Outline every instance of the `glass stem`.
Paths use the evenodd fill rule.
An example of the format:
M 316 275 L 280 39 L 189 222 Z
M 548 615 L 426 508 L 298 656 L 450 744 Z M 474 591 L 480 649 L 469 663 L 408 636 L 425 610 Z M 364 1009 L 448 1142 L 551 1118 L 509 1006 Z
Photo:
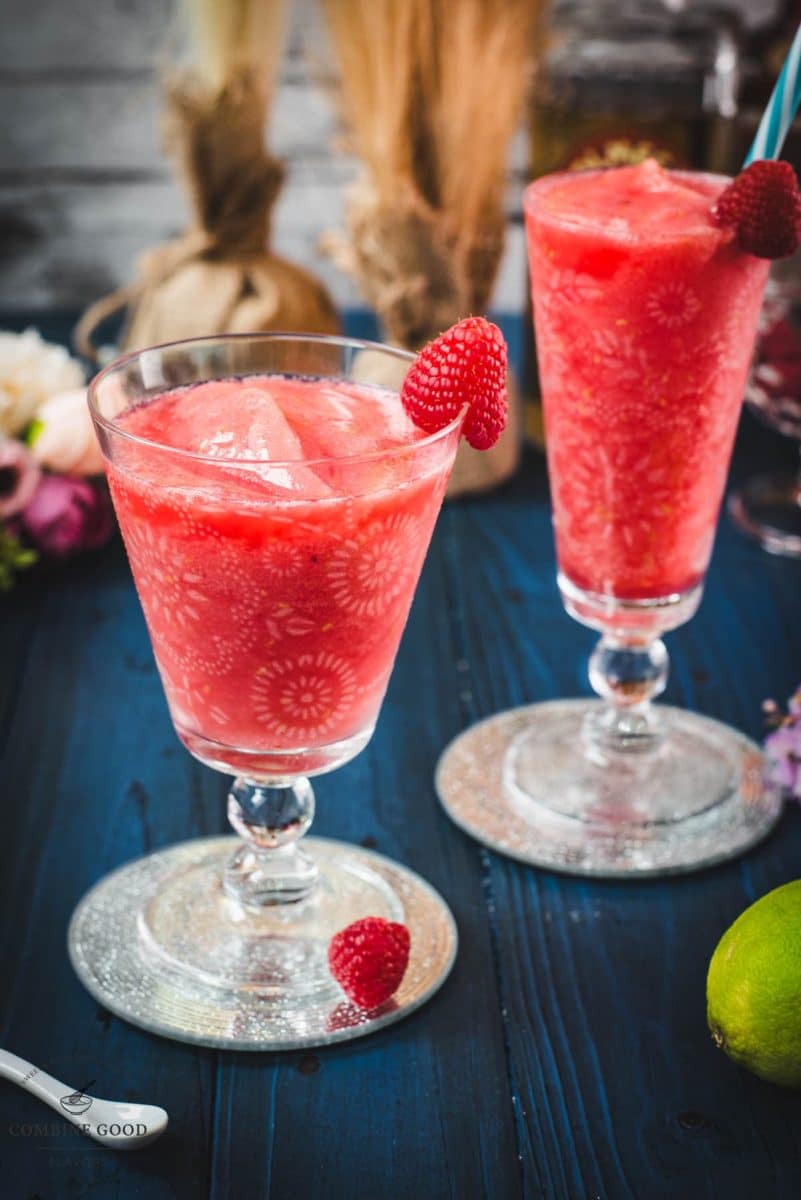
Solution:
M 313 789 L 307 777 L 267 782 L 238 777 L 233 783 L 228 798 L 228 819 L 244 843 L 236 852 L 225 870 L 224 885 L 226 893 L 247 907 L 255 908 L 297 902 L 307 897 L 316 884 L 318 872 L 313 860 L 298 843 L 313 821 L 315 806 Z
M 651 702 L 664 691 L 668 676 L 668 654 L 663 641 L 658 638 L 643 641 L 604 635 L 598 643 L 590 659 L 589 674 L 592 687 L 605 702 L 603 710 L 586 718 L 583 734 L 590 755 L 605 757 L 608 752 L 641 752 L 656 749 L 663 737 L 661 721 Z

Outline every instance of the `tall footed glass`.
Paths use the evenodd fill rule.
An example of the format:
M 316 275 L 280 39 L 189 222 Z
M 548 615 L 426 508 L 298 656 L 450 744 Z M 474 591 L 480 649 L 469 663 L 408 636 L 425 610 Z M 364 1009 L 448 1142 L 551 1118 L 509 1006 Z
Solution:
M 560 591 L 569 615 L 601 633 L 588 673 L 599 700 L 555 701 L 500 715 L 464 735 L 445 755 L 438 773 L 440 793 L 453 817 L 482 840 L 526 860 L 576 873 L 616 876 L 689 870 L 740 852 L 768 832 L 778 815 L 780 799 L 762 785 L 759 748 L 740 733 L 704 716 L 652 703 L 666 687 L 669 660 L 661 635 L 690 620 L 700 601 L 753 347 L 768 263 L 738 250 L 731 232 L 715 225 L 709 211 L 727 180 L 716 176 L 664 171 L 652 160 L 636 167 L 548 176 L 528 187 L 525 208 Z M 476 761 L 493 764 L 482 794 L 473 768 Z
M 285 1048 L 351 1037 L 398 1018 L 425 1000 L 447 975 L 455 952 L 455 928 L 444 902 L 416 875 L 368 850 L 305 836 L 315 814 L 311 777 L 345 764 L 365 747 L 373 731 L 460 437 L 461 418 L 428 437 L 411 424 L 387 379 L 401 380 L 411 357 L 388 348 L 345 339 L 275 334 L 202 339 L 144 350 L 114 363 L 93 381 L 90 401 L 116 510 L 175 730 L 186 748 L 206 766 L 237 775 L 228 795 L 228 818 L 237 836 L 187 842 L 132 863 L 99 883 L 80 904 L 70 928 L 70 951 L 81 979 L 108 1008 L 145 1027 L 183 1040 L 245 1048 Z M 327 950 L 331 935 L 368 914 L 406 923 L 412 935 L 409 968 L 394 1001 L 371 1014 L 349 1005 L 328 971 Z

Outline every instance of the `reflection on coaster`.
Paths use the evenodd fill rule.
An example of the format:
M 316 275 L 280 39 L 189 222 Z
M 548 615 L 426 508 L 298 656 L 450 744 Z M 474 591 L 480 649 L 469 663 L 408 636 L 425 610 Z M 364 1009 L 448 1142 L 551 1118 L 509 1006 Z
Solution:
M 469 728 L 446 748 L 436 770 L 436 788 L 446 812 L 458 826 L 490 848 L 526 863 L 571 874 L 618 878 L 686 872 L 739 855 L 765 837 L 777 822 L 782 806 L 781 791 L 763 783 L 760 747 L 737 731 L 713 719 L 679 709 L 659 706 L 666 734 L 662 745 L 651 753 L 611 753 L 601 762 L 584 751 L 581 734 L 583 720 L 601 709 L 599 701 L 559 700 L 502 712 Z
M 425 1003 L 446 979 L 456 955 L 457 935 L 454 919 L 441 897 L 417 874 L 373 851 L 309 836 L 303 842 L 320 869 L 320 883 L 308 900 L 250 912 L 228 898 L 220 887 L 223 872 L 238 839 L 221 837 L 186 842 L 129 863 L 101 880 L 80 902 L 69 927 L 69 952 L 75 971 L 90 993 L 111 1012 L 149 1031 L 180 1041 L 215 1047 L 250 1050 L 282 1050 L 318 1046 L 359 1037 L 401 1019 Z M 328 972 L 327 949 L 330 936 L 342 925 L 367 914 L 405 922 L 412 938 L 408 969 L 395 996 L 380 1008 L 366 1013 L 347 999 Z

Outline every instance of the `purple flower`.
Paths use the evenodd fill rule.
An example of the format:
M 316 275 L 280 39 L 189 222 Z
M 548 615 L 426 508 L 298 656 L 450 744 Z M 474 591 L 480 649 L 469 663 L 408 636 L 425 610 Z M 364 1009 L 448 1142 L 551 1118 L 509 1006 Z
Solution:
M 783 789 L 794 798 L 801 800 L 801 687 L 788 702 L 788 712 L 776 729 L 766 737 L 764 746 L 766 778 Z
M 61 558 L 104 545 L 113 529 L 113 519 L 108 498 L 102 491 L 85 480 L 55 475 L 43 475 L 31 500 L 20 516 L 21 529 L 33 545 L 45 555 Z
M 41 475 L 39 467 L 21 443 L 11 439 L 0 438 L 0 522 L 19 513 L 29 504 L 37 489 Z

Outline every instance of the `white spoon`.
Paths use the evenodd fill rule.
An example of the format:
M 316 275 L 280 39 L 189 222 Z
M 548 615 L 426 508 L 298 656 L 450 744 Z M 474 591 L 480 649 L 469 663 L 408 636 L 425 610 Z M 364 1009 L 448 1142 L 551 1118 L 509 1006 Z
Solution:
M 0 1050 L 0 1075 L 26 1089 L 52 1108 L 87 1135 L 103 1145 L 122 1150 L 142 1148 L 157 1139 L 167 1127 L 168 1115 L 164 1109 L 156 1106 L 111 1101 L 96 1098 L 74 1091 L 50 1075 L 8 1051 Z

